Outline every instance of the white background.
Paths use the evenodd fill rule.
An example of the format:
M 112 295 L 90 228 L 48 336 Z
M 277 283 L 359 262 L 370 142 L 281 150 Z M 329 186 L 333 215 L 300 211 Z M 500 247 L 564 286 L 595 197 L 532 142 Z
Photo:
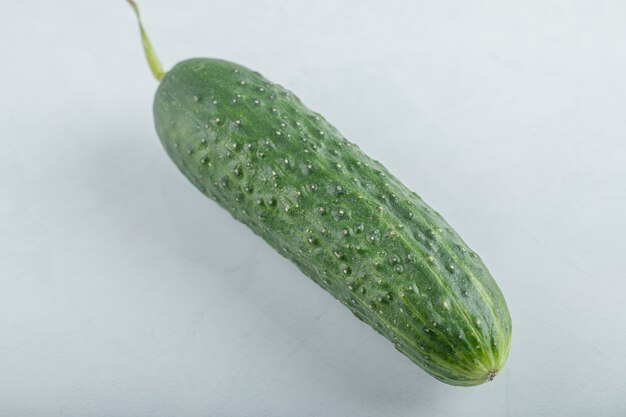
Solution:
M 145 64 L 132 10 L 122 1 L 0 1 L 0 416 L 140 417 L 147 416 L 289 417 L 490 416 L 625 416 L 626 404 L 626 4 L 622 1 L 285 1 L 142 1 L 144 21 L 166 69 L 188 56 L 216 56 L 243 63 L 292 90 L 439 210 L 488 264 L 508 300 L 514 327 L 511 355 L 503 373 L 493 382 L 473 389 L 445 386 L 424 373 L 257 237 L 189 185 L 163 152 L 152 125 L 151 104 L 156 85 Z

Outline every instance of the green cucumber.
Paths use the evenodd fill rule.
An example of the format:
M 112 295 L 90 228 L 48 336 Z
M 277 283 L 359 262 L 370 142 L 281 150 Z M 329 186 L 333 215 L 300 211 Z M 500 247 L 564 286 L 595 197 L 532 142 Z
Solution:
M 154 75 L 160 83 L 154 102 L 155 128 L 166 152 L 192 184 L 249 227 L 318 284 L 346 306 L 357 317 L 391 341 L 400 352 L 437 379 L 452 385 L 471 386 L 491 380 L 502 369 L 510 348 L 511 320 L 504 297 L 485 265 L 440 215 L 406 187 L 383 166 L 346 139 L 325 119 L 305 106 L 294 94 L 241 65 L 217 59 L 199 58 L 182 61 L 165 74 L 144 31 L 135 3 L 129 0 L 137 15 L 145 52 Z

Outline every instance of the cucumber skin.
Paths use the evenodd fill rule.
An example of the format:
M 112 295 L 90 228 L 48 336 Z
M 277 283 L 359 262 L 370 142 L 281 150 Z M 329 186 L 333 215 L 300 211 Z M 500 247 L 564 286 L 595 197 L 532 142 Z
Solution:
M 180 62 L 162 78 L 154 103 L 155 126 L 164 148 L 183 174 L 203 193 L 214 200 L 295 264 L 308 276 L 349 308 L 356 316 L 393 342 L 397 349 L 435 378 L 452 385 L 469 386 L 489 381 L 503 366 L 510 348 L 511 320 L 504 297 L 484 264 L 437 212 L 395 178 L 379 163 L 366 155 L 320 116 L 303 105 L 296 96 L 245 67 L 218 59 L 197 58 Z

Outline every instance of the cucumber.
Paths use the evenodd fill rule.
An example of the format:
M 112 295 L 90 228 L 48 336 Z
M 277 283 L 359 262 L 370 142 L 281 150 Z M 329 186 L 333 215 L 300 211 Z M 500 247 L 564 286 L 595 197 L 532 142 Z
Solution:
M 252 229 L 282 255 L 295 263 L 300 270 L 346 306 L 354 315 L 391 341 L 398 350 L 436 379 L 452 385 L 471 386 L 490 381 L 502 368 L 510 349 L 511 321 L 504 297 L 485 265 L 440 215 L 390 173 L 385 167 L 365 154 L 322 117 L 305 106 L 294 94 L 244 66 L 218 59 L 199 58 L 182 61 L 165 74 L 142 26 L 137 6 L 129 0 L 137 15 L 145 52 L 154 75 L 160 82 L 153 106 L 156 130 L 168 155 L 195 187 Z

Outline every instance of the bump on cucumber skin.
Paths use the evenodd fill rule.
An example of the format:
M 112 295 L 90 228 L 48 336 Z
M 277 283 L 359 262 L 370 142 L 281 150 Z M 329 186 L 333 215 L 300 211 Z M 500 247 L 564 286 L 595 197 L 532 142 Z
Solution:
M 318 114 L 305 107 L 295 95 L 243 66 L 217 59 L 196 58 L 179 63 L 163 77 L 155 98 L 154 109 L 156 130 L 166 151 L 185 176 L 203 193 L 217 202 L 300 268 L 303 272 L 345 305 L 359 318 L 394 343 L 397 349 L 438 380 L 454 385 L 469 386 L 484 383 L 502 368 L 510 348 L 511 322 L 507 306 L 498 286 L 480 259 L 462 240 L 441 216 L 388 172 L 381 164 L 367 156 Z

